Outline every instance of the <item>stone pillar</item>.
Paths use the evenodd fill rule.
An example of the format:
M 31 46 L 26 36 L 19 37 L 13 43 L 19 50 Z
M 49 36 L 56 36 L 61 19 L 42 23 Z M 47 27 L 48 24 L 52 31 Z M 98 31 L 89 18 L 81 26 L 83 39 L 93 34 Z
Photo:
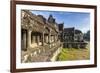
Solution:
M 55 34 L 53 37 L 53 42 L 55 42 Z
M 26 50 L 27 49 L 26 44 L 26 31 L 24 31 L 22 35 L 23 35 L 23 40 L 22 45 L 23 43 L 22 47 L 23 45 L 23 50 Z
M 28 30 L 27 33 L 27 47 L 29 48 L 31 44 L 31 30 Z
M 55 38 L 54 39 L 56 43 L 56 35 L 54 36 Z
M 47 43 L 49 43 L 49 35 L 48 33 L 47 39 Z
M 39 45 L 40 39 L 39 40 L 39 35 L 37 35 L 37 45 Z
M 58 33 L 57 35 L 57 42 L 58 40 Z
M 53 34 L 51 37 L 51 41 L 53 42 Z
M 55 41 L 55 34 L 53 40 L 54 38 L 54 43 Z
M 42 34 L 42 46 L 44 46 L 44 31 Z
M 53 41 L 53 34 L 52 36 L 52 43 Z
M 48 38 L 48 42 L 51 43 L 51 35 L 49 34 Z
M 52 44 L 52 34 L 50 37 L 50 41 Z
M 48 36 L 46 36 L 46 43 L 48 43 Z
M 55 34 L 55 43 L 57 40 L 57 36 Z

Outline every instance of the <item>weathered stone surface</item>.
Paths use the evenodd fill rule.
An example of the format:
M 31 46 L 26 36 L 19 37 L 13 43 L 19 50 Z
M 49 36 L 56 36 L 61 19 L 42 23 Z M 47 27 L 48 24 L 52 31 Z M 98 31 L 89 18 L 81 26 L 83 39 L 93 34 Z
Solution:
M 61 48 L 63 47 L 74 48 L 72 47 L 80 48 L 84 48 L 86 45 L 86 43 L 81 41 L 83 41 L 83 36 L 81 31 L 77 30 L 74 29 L 76 28 L 68 28 L 64 29 L 63 30 L 63 26 L 61 26 L 62 28 L 60 29 L 59 30 L 58 25 L 57 23 L 51 14 L 49 18 L 48 19 L 47 21 L 42 15 L 36 15 L 31 12 L 27 10 L 22 10 L 21 28 L 22 31 L 21 36 L 22 34 L 21 40 L 22 38 L 21 42 L 22 46 L 21 45 L 22 51 L 21 56 L 21 60 L 23 63 L 32 62 L 38 62 L 55 61 L 56 59 L 56 57 L 59 53 Z M 63 42 L 63 46 L 62 44 L 61 42 Z M 25 49 L 27 50 L 22 50 Z M 76 36 L 76 40 L 75 38 Z

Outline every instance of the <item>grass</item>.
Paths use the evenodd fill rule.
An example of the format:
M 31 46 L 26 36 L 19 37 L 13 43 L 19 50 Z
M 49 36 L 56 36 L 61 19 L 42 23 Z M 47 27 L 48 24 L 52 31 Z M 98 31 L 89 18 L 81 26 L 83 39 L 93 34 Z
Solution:
M 86 60 L 90 58 L 90 53 L 89 48 L 87 49 L 81 49 L 69 48 L 71 49 L 67 48 L 63 48 L 60 54 L 59 55 L 58 54 L 57 61 L 61 61 L 74 60 Z

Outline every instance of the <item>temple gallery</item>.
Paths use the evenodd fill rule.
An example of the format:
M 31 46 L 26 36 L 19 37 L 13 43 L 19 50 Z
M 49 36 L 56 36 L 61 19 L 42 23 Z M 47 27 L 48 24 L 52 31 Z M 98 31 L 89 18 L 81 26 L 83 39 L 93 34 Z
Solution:
M 28 10 L 21 10 L 21 61 L 22 63 L 33 62 L 41 62 L 52 61 L 56 61 L 56 58 L 60 52 L 61 52 L 62 48 L 78 48 L 76 49 L 80 48 L 82 49 L 86 48 L 87 44 L 88 43 L 84 40 L 82 31 L 77 29 L 74 28 L 76 27 L 64 28 L 64 23 L 59 23 L 59 24 L 56 22 L 54 17 L 52 16 L 54 15 L 49 15 L 48 19 L 47 19 L 43 16 L 42 15 L 38 15 L 34 14 Z

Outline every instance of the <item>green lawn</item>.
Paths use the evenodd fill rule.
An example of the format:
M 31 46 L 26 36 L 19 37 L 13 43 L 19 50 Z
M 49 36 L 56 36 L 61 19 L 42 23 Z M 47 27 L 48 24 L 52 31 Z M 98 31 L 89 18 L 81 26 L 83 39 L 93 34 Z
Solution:
M 61 61 L 74 60 L 85 60 L 90 58 L 89 46 L 88 49 L 81 49 L 69 48 L 71 49 L 67 48 L 63 48 L 60 54 L 58 55 L 57 60 L 57 61 Z

